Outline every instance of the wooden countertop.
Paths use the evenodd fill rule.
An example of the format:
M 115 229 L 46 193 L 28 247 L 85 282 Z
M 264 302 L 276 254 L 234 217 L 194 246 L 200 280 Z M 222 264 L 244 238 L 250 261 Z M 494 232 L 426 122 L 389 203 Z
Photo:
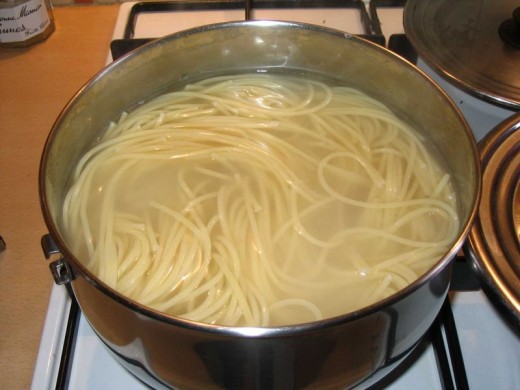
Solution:
M 54 9 L 56 31 L 44 42 L 28 49 L 8 50 L 0 48 L 0 233 L 7 245 L 7 249 L 0 253 L 0 389 L 26 389 L 30 387 L 53 280 L 41 249 L 40 237 L 47 232 L 40 210 L 38 191 L 38 177 L 39 161 L 45 140 L 54 121 L 68 101 L 84 83 L 104 66 L 119 6 L 59 7 Z

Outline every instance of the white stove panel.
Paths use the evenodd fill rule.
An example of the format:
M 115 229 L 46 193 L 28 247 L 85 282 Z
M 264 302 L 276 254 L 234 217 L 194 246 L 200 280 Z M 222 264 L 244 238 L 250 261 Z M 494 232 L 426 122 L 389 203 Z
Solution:
M 403 9 L 394 7 L 377 7 L 377 14 L 379 19 L 382 32 L 385 37 L 389 37 L 394 34 L 404 34 L 403 19 Z

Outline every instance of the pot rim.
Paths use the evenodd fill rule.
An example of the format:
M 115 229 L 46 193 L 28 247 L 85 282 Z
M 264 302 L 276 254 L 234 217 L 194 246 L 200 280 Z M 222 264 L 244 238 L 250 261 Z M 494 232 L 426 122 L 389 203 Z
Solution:
M 405 59 L 387 49 L 360 37 L 336 29 L 299 22 L 294 22 L 263 20 L 249 20 L 218 23 L 200 26 L 165 36 L 150 42 L 112 62 L 101 70 L 82 86 L 72 97 L 61 112 L 53 125 L 45 143 L 40 162 L 39 179 L 39 191 L 40 205 L 46 225 L 65 262 L 72 263 L 76 276 L 84 277 L 88 283 L 112 299 L 144 316 L 166 323 L 189 329 L 230 336 L 249 337 L 277 337 L 290 334 L 292 335 L 331 327 L 369 316 L 401 300 L 420 288 L 437 275 L 443 271 L 463 245 L 478 211 L 481 189 L 481 178 L 477 144 L 467 122 L 453 101 L 428 75 Z M 296 324 L 272 327 L 233 326 L 217 325 L 194 321 L 167 314 L 151 308 L 124 296 L 103 282 L 85 267 L 69 250 L 56 225 L 51 216 L 46 193 L 46 171 L 50 149 L 64 117 L 73 107 L 77 99 L 95 83 L 113 68 L 120 66 L 133 57 L 153 48 L 179 38 L 212 30 L 241 27 L 269 27 L 272 26 L 299 29 L 338 36 L 350 40 L 355 40 L 370 48 L 391 56 L 428 80 L 432 88 L 435 88 L 459 119 L 466 135 L 472 144 L 472 148 L 476 179 L 476 189 L 471 209 L 458 236 L 449 249 L 431 268 L 412 283 L 388 297 L 370 305 L 348 313 L 316 321 Z

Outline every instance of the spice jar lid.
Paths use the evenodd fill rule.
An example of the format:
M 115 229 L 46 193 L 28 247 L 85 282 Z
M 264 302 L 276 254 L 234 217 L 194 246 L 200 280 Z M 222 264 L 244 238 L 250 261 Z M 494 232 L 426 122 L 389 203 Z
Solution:
M 406 34 L 422 60 L 450 82 L 465 91 L 487 101 L 507 108 L 520 109 L 520 9 L 518 0 L 407 0 L 404 12 L 404 26 Z
M 484 289 L 507 314 L 517 326 L 520 326 L 520 112 L 507 119 L 492 130 L 479 144 L 479 149 L 482 168 L 482 193 L 479 213 L 469 235 L 466 249 L 481 280 Z

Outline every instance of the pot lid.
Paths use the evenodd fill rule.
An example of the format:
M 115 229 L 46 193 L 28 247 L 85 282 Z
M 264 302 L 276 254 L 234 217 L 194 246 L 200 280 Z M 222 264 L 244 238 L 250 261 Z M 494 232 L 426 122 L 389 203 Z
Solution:
M 520 326 L 520 112 L 507 119 L 492 130 L 479 144 L 479 149 L 482 168 L 482 195 L 478 214 L 469 236 L 467 248 L 475 269 L 483 283 L 483 287 L 506 312 L 517 326 Z
M 520 11 L 518 0 L 407 0 L 404 12 L 404 26 L 406 34 L 422 60 L 424 61 L 446 79 L 465 91 L 494 104 L 518 110 L 520 106 Z

